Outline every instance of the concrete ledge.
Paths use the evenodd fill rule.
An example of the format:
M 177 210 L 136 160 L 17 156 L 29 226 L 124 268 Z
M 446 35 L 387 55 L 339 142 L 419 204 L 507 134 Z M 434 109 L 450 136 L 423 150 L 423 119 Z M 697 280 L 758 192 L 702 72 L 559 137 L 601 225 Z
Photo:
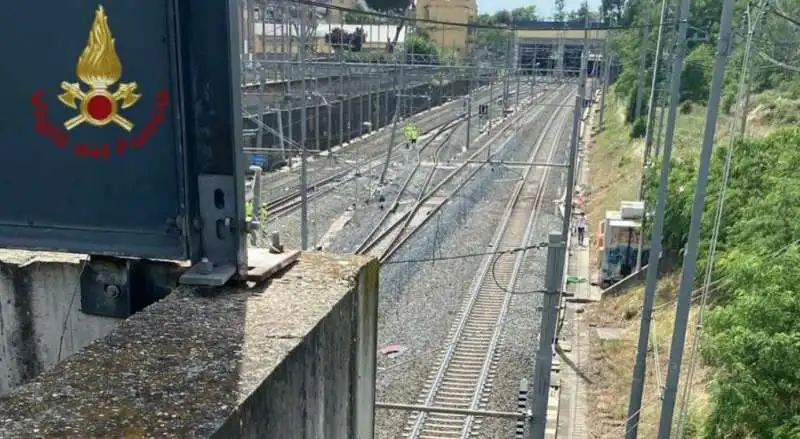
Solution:
M 231 288 L 213 297 L 200 297 L 188 290 L 179 290 L 123 322 L 115 331 L 0 400 L 0 437 L 129 437 L 300 438 L 367 439 L 373 436 L 376 332 L 377 326 L 378 262 L 361 257 L 341 257 L 312 253 L 303 255 L 298 263 L 266 287 L 255 289 Z

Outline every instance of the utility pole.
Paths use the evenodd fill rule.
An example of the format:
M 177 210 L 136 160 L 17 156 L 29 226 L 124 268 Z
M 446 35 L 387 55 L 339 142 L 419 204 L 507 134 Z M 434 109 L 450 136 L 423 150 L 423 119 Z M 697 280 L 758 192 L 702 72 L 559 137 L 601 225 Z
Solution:
M 663 29 L 666 12 L 667 0 L 662 0 L 656 49 L 654 59 L 650 93 L 648 103 L 645 138 L 645 147 L 643 157 L 642 174 L 639 191 L 639 200 L 644 200 L 646 181 L 646 170 L 649 166 L 651 162 L 650 157 L 650 151 L 652 143 L 652 129 L 658 72 Z M 641 268 L 644 237 L 644 232 L 647 222 L 647 215 L 645 214 L 642 219 L 640 234 L 636 258 L 635 272 L 638 272 Z
M 562 236 L 566 239 L 569 235 L 571 224 L 573 198 L 577 164 L 577 153 L 580 142 L 580 128 L 581 118 L 585 100 L 586 79 L 586 75 L 588 56 L 587 48 L 588 36 L 588 16 L 585 20 L 585 29 L 580 66 L 578 91 L 574 110 L 571 137 L 569 160 L 567 172 L 566 186 L 564 202 L 564 216 L 562 226 Z
M 612 62 L 613 57 L 604 53 L 603 58 L 604 70 L 602 84 L 601 86 L 602 88 L 599 118 L 599 126 L 601 130 L 604 125 L 604 121 L 605 103 L 610 73 L 610 66 Z
M 581 59 L 578 91 L 574 110 L 571 136 L 571 140 L 564 204 L 564 217 L 562 225 L 562 236 L 566 239 L 569 235 L 571 224 L 573 197 L 577 165 L 577 154 L 580 143 L 580 127 L 585 98 L 586 70 L 588 58 L 587 46 L 588 38 L 588 16 L 585 22 L 586 23 L 583 47 L 584 48 Z
M 470 75 L 470 78 L 468 83 L 467 106 L 466 134 L 466 141 L 465 150 L 468 150 L 470 147 L 471 139 L 471 135 L 472 103 L 474 82 L 473 81 L 475 74 L 474 70 Z
M 567 237 L 570 231 L 573 202 L 574 183 L 576 171 L 577 153 L 579 144 L 581 115 L 583 106 L 583 99 L 579 92 L 575 100 L 571 137 L 569 160 L 567 171 L 566 185 L 564 203 L 564 216 L 562 226 L 562 236 Z
M 345 66 L 345 57 L 344 52 L 340 46 L 337 52 L 340 59 L 339 91 L 340 98 L 339 115 L 339 145 L 344 146 L 344 139 L 345 131 L 344 116 L 345 108 L 344 104 L 345 100 L 344 86 Z M 348 101 L 348 111 L 349 109 L 349 103 Z M 388 103 L 388 96 L 387 101 Z
M 740 119 L 740 124 L 738 132 L 740 137 L 744 137 L 746 132 L 747 118 L 749 103 L 750 91 L 752 79 L 752 71 L 750 68 L 750 63 L 752 48 L 752 42 L 758 23 L 766 12 L 766 9 L 762 7 L 761 12 L 753 22 L 749 5 L 746 10 L 748 31 L 747 35 L 745 51 L 741 74 L 739 111 L 741 112 Z
M 643 29 L 642 44 L 640 48 L 639 58 L 637 70 L 636 83 L 636 98 L 634 112 L 634 120 L 638 120 L 641 115 L 642 95 L 642 82 L 645 72 L 646 57 L 651 21 L 650 13 L 646 12 L 646 16 L 645 25 Z M 645 7 L 645 11 L 649 10 L 649 7 Z
M 546 283 L 546 293 L 543 299 L 539 344 L 534 367 L 533 387 L 533 415 L 531 423 L 531 438 L 536 439 L 544 439 L 547 419 L 547 409 L 549 397 L 550 381 L 560 302 L 566 252 L 565 241 L 559 233 L 550 233 L 547 260 Z
M 520 82 L 520 65 L 521 59 L 519 51 L 519 39 L 518 30 L 515 29 L 514 34 L 514 44 L 513 48 L 514 52 L 513 61 L 514 62 L 513 69 L 515 76 L 516 82 L 515 105 L 515 111 L 519 111 Z
M 536 77 L 538 69 L 537 61 L 538 51 L 537 47 L 534 45 L 534 53 L 532 62 L 531 73 L 531 84 L 530 82 L 531 100 L 533 101 L 534 97 L 536 81 Z
M 512 61 L 511 50 L 513 43 L 511 39 L 508 39 L 506 46 L 506 64 L 504 69 L 502 70 L 503 74 L 503 93 L 502 97 L 503 103 L 503 116 L 508 109 L 509 99 L 509 86 L 508 81 L 509 73 Z
M 589 52 L 588 42 L 589 28 L 589 18 L 587 14 L 584 23 L 584 36 L 582 44 L 582 51 L 579 76 L 579 94 L 581 98 L 581 108 L 583 107 L 586 97 L 586 88 L 588 64 Z
M 661 50 L 668 0 L 662 0 L 656 46 L 653 64 L 653 69 L 650 94 L 648 102 L 648 107 L 646 128 L 645 137 L 645 161 L 649 159 L 650 148 L 652 144 L 654 116 L 655 114 L 654 109 L 656 97 L 656 89 L 658 76 L 658 72 L 660 67 Z
M 306 142 L 307 132 L 307 107 L 306 92 L 305 51 L 307 42 L 305 36 L 306 6 L 301 6 L 300 31 L 301 37 L 299 49 L 299 68 L 301 76 L 301 113 L 300 168 L 301 216 L 301 246 L 302 250 L 308 250 L 308 219 L 307 174 Z M 256 212 L 261 206 L 254 206 Z
M 659 116 L 658 127 L 656 135 L 656 143 L 654 153 L 654 157 L 658 157 L 660 153 L 662 137 L 662 135 L 664 128 L 664 118 L 666 113 L 665 109 L 666 99 L 663 91 L 659 104 L 660 108 L 659 112 Z
M 380 184 L 385 184 L 385 179 L 388 168 L 391 162 L 391 157 L 397 129 L 397 124 L 400 114 L 403 110 L 402 105 L 404 99 L 405 89 L 404 75 L 406 58 L 404 52 L 403 55 L 402 64 L 400 64 L 399 81 L 399 88 L 395 85 L 395 95 L 396 99 L 395 112 L 392 118 L 392 127 L 386 160 L 379 180 Z
M 697 265 L 701 221 L 704 208 L 707 183 L 715 133 L 720 100 L 723 84 L 725 68 L 732 44 L 732 20 L 734 0 L 724 0 L 715 64 L 707 110 L 704 136 L 688 238 L 681 279 L 672 340 L 670 351 L 668 371 L 659 425 L 658 439 L 669 439 L 670 435 L 685 341 L 685 335 L 691 303 L 693 286 Z
M 658 269 L 662 246 L 662 236 L 664 223 L 666 202 L 666 195 L 671 167 L 671 156 L 677 112 L 680 96 L 680 88 L 682 68 L 685 49 L 691 0 L 681 0 L 679 14 L 679 26 L 674 55 L 672 60 L 670 102 L 667 119 L 667 126 L 658 197 L 656 207 L 653 231 L 651 241 L 639 338 L 630 395 L 626 426 L 626 439 L 637 439 L 639 416 L 642 404 L 651 321 L 658 277 Z M 640 235 L 640 241 L 644 237 Z

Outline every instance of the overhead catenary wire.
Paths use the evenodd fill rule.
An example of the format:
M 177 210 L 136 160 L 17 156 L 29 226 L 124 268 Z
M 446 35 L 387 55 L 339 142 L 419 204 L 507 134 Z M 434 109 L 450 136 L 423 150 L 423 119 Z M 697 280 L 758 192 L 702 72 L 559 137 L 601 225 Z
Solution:
M 556 30 L 560 31 L 567 30 L 584 31 L 582 30 L 597 31 L 626 30 L 644 28 L 644 25 L 629 25 L 625 26 L 617 25 L 609 25 L 604 27 L 592 26 L 572 26 L 566 29 L 562 26 L 556 25 L 549 27 L 538 26 L 535 28 L 520 26 L 506 26 L 488 25 L 473 23 L 454 22 L 430 19 L 414 18 L 398 15 L 388 14 L 375 11 L 367 11 L 321 2 L 310 0 L 287 0 L 287 2 L 346 12 L 355 13 L 362 15 L 406 22 L 407 23 L 422 23 L 440 25 L 444 27 L 468 27 L 472 29 L 479 29 L 509 31 L 509 32 L 531 30 Z M 677 21 L 664 22 L 664 26 L 673 26 L 679 22 Z
M 726 193 L 729 181 L 732 162 L 737 136 L 730 136 L 726 154 L 720 191 L 716 209 L 711 239 L 710 239 L 706 266 L 706 270 L 702 287 L 700 302 L 690 356 L 688 361 L 689 369 L 685 380 L 684 391 L 681 399 L 678 419 L 677 438 L 681 439 L 684 434 L 686 424 L 688 420 L 688 409 L 694 375 L 696 369 L 698 346 L 702 332 L 715 260 L 719 234 L 721 227 Z M 748 40 L 747 53 L 742 62 L 742 69 L 745 73 L 741 75 L 739 87 L 738 100 L 742 106 L 745 99 L 749 54 L 751 41 Z M 757 17 L 753 26 L 748 25 L 748 35 L 751 37 L 760 22 Z M 730 121 L 731 131 L 735 131 L 736 118 Z M 742 118 L 746 117 L 746 108 L 742 108 Z M 750 17 L 748 4 L 748 18 Z
M 469 253 L 450 256 L 441 256 L 433 258 L 422 258 L 399 260 L 390 260 L 383 262 L 383 265 L 388 265 L 410 263 L 417 263 L 439 261 L 464 259 L 474 257 L 478 257 L 496 255 L 511 254 L 529 250 L 547 248 L 547 243 L 540 244 L 518 247 L 505 250 Z

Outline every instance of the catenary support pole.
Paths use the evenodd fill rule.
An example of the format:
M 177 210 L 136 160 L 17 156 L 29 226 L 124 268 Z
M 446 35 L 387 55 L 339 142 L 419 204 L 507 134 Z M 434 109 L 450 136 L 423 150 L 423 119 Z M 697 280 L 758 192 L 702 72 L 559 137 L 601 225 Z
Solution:
M 586 88 L 588 68 L 589 50 L 588 40 L 589 34 L 589 18 L 587 14 L 584 24 L 584 36 L 582 44 L 582 51 L 580 63 L 579 80 L 579 89 L 578 93 L 581 99 L 581 110 L 583 106 L 586 99 Z
M 655 53 L 653 63 L 653 68 L 650 92 L 648 103 L 647 119 L 645 137 L 645 160 L 648 160 L 653 138 L 653 125 L 655 117 L 655 106 L 658 75 L 660 65 L 661 53 L 665 19 L 668 5 L 668 0 L 662 0 L 661 7 Z
M 666 94 L 663 90 L 661 100 L 659 104 L 660 108 L 659 113 L 659 119 L 657 127 L 656 139 L 656 143 L 654 153 L 654 157 L 657 158 L 660 156 L 662 138 L 663 138 L 662 134 L 664 130 L 664 119 L 667 112 L 665 106 L 666 108 Z M 665 84 L 665 86 L 669 84 Z
M 669 178 L 671 155 L 677 111 L 680 98 L 680 88 L 682 68 L 690 7 L 691 0 L 681 0 L 679 14 L 680 19 L 676 46 L 673 54 L 671 76 L 670 104 L 668 109 L 666 133 L 660 183 L 651 242 L 639 338 L 630 395 L 626 426 L 626 439 L 635 439 L 638 434 L 639 415 L 643 398 L 644 382 L 646 374 L 646 362 L 650 333 L 651 319 L 658 277 L 658 264 L 661 254 L 663 225 L 665 214 L 665 196 Z
M 767 9 L 762 7 L 757 15 L 754 19 L 748 8 L 747 24 L 748 29 L 745 52 L 742 68 L 742 81 L 740 85 L 740 96 L 744 97 L 738 102 L 740 114 L 740 123 L 738 133 L 739 137 L 744 137 L 746 133 L 747 118 L 752 80 L 751 56 L 753 47 L 753 39 L 758 25 Z
M 577 155 L 580 143 L 580 128 L 585 99 L 586 89 L 586 74 L 588 58 L 587 44 L 588 40 L 588 19 L 587 17 L 584 39 L 583 52 L 580 67 L 579 84 L 574 111 L 572 129 L 570 141 L 571 140 L 564 203 L 564 216 L 562 226 L 562 236 L 567 237 L 570 231 L 573 206 L 573 200 L 577 163 Z
M 644 195 L 646 179 L 646 170 L 652 161 L 650 155 L 652 143 L 652 136 L 654 117 L 654 111 L 659 64 L 661 47 L 666 9 L 668 2 L 667 0 L 662 0 L 657 40 L 653 64 L 653 69 L 650 92 L 648 102 L 645 137 L 645 147 L 643 157 L 643 169 L 639 192 L 639 200 L 644 200 Z M 647 225 L 647 215 L 644 215 L 642 219 L 641 230 L 636 257 L 636 263 L 634 271 L 638 272 L 641 268 L 644 239 L 644 231 Z
M 555 351 L 554 346 L 557 327 L 564 268 L 566 246 L 564 241 L 559 233 L 550 233 L 547 260 L 546 283 L 546 293 L 543 299 L 541 319 L 541 326 L 539 342 L 534 369 L 533 384 L 533 414 L 531 426 L 531 438 L 536 439 L 545 439 L 547 409 L 549 396 L 552 361 Z
M 610 73 L 610 66 L 613 60 L 613 56 L 604 56 L 603 59 L 604 67 L 603 80 L 601 85 L 602 89 L 600 106 L 599 121 L 599 126 L 602 131 L 604 124 L 604 117 L 606 102 L 606 96 L 608 89 L 608 85 Z
M 530 88 L 531 104 L 533 104 L 533 100 L 535 95 L 536 79 L 538 70 L 537 58 L 538 54 L 538 48 L 534 45 L 534 51 L 532 63 Z
M 404 56 L 401 65 L 400 63 L 399 76 L 399 88 L 397 85 L 398 81 L 395 81 L 395 101 L 396 99 L 395 111 L 392 118 L 392 125 L 389 144 L 387 150 L 387 154 L 383 169 L 382 170 L 379 181 L 381 185 L 386 184 L 386 175 L 391 161 L 392 151 L 396 137 L 397 123 L 404 109 L 402 104 L 405 98 L 405 64 L 406 60 Z M 413 59 L 413 52 L 412 54 L 412 61 Z
M 640 48 L 636 80 L 636 96 L 634 112 L 634 120 L 638 120 L 641 115 L 641 110 L 643 94 L 643 83 L 645 72 L 646 57 L 651 23 L 651 17 L 649 13 L 646 13 L 645 24 L 643 28 L 642 44 Z M 650 8 L 646 5 L 645 10 L 646 11 Z
M 308 218 L 307 170 L 307 120 L 306 79 L 305 62 L 306 44 L 305 33 L 306 7 L 301 7 L 300 30 L 301 39 L 299 49 L 299 72 L 301 76 L 301 109 L 300 164 L 301 221 L 301 246 L 302 250 L 307 250 L 309 245 Z M 256 205 L 255 209 L 261 208 Z
M 700 228 L 705 202 L 706 189 L 715 135 L 720 99 L 723 85 L 726 62 L 730 52 L 732 40 L 732 20 L 734 0 L 725 0 L 723 4 L 719 38 L 706 116 L 706 121 L 692 213 L 680 285 L 665 388 L 658 433 L 658 439 L 669 439 L 671 431 L 678 384 L 685 341 L 685 335 L 691 303 L 691 297 L 697 265 L 697 258 L 700 241 Z
M 339 86 L 339 96 L 340 100 L 339 109 L 339 147 L 343 146 L 345 141 L 345 126 L 344 121 L 345 105 L 344 107 L 345 99 L 344 87 L 345 67 L 345 62 L 344 51 L 338 50 L 338 55 L 340 59 Z M 349 110 L 349 103 L 348 108 Z
M 516 80 L 515 105 L 515 111 L 519 113 L 520 81 L 521 76 L 520 65 L 521 60 L 519 53 L 519 37 L 518 32 L 516 29 L 514 32 L 514 63 L 513 70 Z
M 583 103 L 583 99 L 580 94 L 575 99 L 575 103 L 570 143 L 569 161 L 568 165 L 564 203 L 564 216 L 562 224 L 562 236 L 568 236 L 570 230 L 573 205 L 572 201 L 573 197 L 576 165 L 577 159 L 577 153 L 580 141 L 580 126 Z
M 472 104 L 474 83 L 473 81 L 474 77 L 474 73 L 471 73 L 468 82 L 468 93 L 466 98 L 467 102 L 466 127 L 466 141 L 465 148 L 467 151 L 470 147 L 471 139 L 471 134 L 472 126 L 471 128 L 472 116 Z

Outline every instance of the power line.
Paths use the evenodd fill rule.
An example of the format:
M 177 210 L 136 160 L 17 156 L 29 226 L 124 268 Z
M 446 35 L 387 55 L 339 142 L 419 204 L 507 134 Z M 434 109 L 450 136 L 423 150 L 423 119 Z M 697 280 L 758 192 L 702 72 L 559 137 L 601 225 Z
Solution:
M 795 19 L 777 10 L 777 8 L 771 8 L 767 9 L 767 11 L 772 13 L 772 14 L 784 19 L 797 26 L 800 27 L 800 20 Z
M 643 28 L 644 26 L 635 25 L 619 26 L 621 25 L 589 26 L 574 26 L 569 28 L 565 28 L 557 25 L 548 27 L 544 26 L 540 27 L 497 26 L 480 24 L 455 22 L 417 18 L 412 18 L 404 16 L 388 14 L 372 11 L 366 11 L 310 0 L 286 0 L 290 3 L 294 3 L 352 13 L 412 23 L 420 23 L 433 24 L 451 27 L 466 27 L 472 29 L 482 29 L 514 32 L 527 30 L 562 31 L 567 30 L 582 31 L 586 30 L 593 31 L 605 31 L 635 29 Z M 664 23 L 665 26 L 669 25 L 672 26 L 678 22 L 674 22 Z
M 532 245 L 514 248 L 506 250 L 490 252 L 480 252 L 449 256 L 442 256 L 430 258 L 409 259 L 403 260 L 390 260 L 383 263 L 383 265 L 406 263 L 433 262 L 447 260 L 453 260 L 464 259 L 472 257 L 476 257 L 494 255 L 500 255 L 517 253 L 521 251 L 525 251 L 535 249 L 547 248 L 547 244 L 535 244 L 537 245 Z

